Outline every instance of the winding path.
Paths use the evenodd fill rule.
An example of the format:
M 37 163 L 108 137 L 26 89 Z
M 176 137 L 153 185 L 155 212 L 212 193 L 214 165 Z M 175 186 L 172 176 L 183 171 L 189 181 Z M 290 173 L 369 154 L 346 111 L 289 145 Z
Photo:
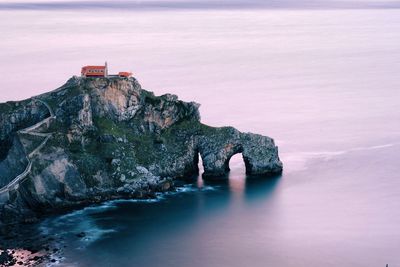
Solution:
M 7 192 L 14 189 L 17 189 L 19 185 L 28 175 L 31 171 L 32 163 L 30 159 L 31 158 L 46 145 L 47 142 L 52 135 L 52 133 L 45 133 L 35 132 L 34 130 L 38 128 L 45 123 L 47 124 L 51 120 L 56 118 L 50 106 L 45 102 L 39 99 L 34 99 L 34 101 L 37 101 L 45 105 L 49 111 L 50 116 L 34 125 L 28 127 L 17 131 L 17 133 L 26 134 L 43 137 L 45 138 L 33 151 L 26 156 L 27 161 L 28 159 L 28 164 L 24 171 L 16 177 L 5 186 L 0 189 L 0 194 Z

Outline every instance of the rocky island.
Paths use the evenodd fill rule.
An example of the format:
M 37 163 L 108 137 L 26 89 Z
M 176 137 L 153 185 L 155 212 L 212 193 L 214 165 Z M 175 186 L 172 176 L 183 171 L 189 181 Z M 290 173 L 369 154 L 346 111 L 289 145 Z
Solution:
M 179 101 L 177 96 L 169 94 L 158 96 L 143 89 L 134 77 L 113 77 L 91 78 L 74 76 L 58 89 L 26 100 L 0 104 L 0 225 L 35 221 L 41 215 L 61 209 L 119 198 L 150 198 L 157 192 L 171 190 L 176 179 L 192 176 L 198 172 L 199 154 L 205 167 L 203 177 L 209 178 L 222 177 L 229 171 L 229 160 L 234 154 L 242 153 L 247 175 L 270 175 L 282 172 L 282 166 L 274 140 L 268 137 L 250 133 L 243 133 L 232 127 L 215 128 L 200 123 L 199 103 Z

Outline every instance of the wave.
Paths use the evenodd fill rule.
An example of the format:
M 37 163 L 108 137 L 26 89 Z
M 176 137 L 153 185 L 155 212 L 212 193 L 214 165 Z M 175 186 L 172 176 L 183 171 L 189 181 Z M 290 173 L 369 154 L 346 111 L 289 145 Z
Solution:
M 296 171 L 307 170 L 307 163 L 311 160 L 330 160 L 336 157 L 340 156 L 354 152 L 375 150 L 398 146 L 400 145 L 400 143 L 390 143 L 388 144 L 377 145 L 365 147 L 359 147 L 351 148 L 346 150 L 328 151 L 303 152 L 288 154 L 283 154 L 281 157 L 287 167 L 284 172 L 288 173 Z
M 193 184 L 189 184 L 177 188 L 173 191 L 162 193 L 157 193 L 155 198 L 149 199 L 127 199 L 111 200 L 95 206 L 91 206 L 83 208 L 55 218 L 50 218 L 44 221 L 40 226 L 41 233 L 47 235 L 63 236 L 67 237 L 73 235 L 81 233 L 85 233 L 83 237 L 78 240 L 78 249 L 84 249 L 90 244 L 104 237 L 105 235 L 117 232 L 118 229 L 114 228 L 110 228 L 106 229 L 99 226 L 96 222 L 92 215 L 99 214 L 111 209 L 117 209 L 119 203 L 153 203 L 165 200 L 167 196 L 170 196 L 181 193 L 186 193 L 190 192 L 215 190 L 216 186 L 208 186 L 198 187 Z
M 217 189 L 217 186 L 206 186 L 198 187 L 194 185 L 186 185 L 178 188 L 177 188 L 175 192 L 172 191 L 168 193 L 171 194 L 182 193 L 189 192 L 206 191 L 213 191 Z

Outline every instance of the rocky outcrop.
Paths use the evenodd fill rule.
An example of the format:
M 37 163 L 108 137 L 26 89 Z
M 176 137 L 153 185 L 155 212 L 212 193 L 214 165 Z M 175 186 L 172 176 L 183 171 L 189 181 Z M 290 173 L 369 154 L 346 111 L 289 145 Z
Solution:
M 0 163 L 0 188 L 6 185 L 15 177 L 24 171 L 28 163 L 25 152 L 21 143 L 18 137 L 14 136 L 12 140 L 11 147 L 8 152 L 6 156 Z
M 227 128 L 216 129 L 212 135 L 201 135 L 198 148 L 203 161 L 204 169 L 205 173 L 202 176 L 209 177 L 214 177 L 223 176 L 229 169 L 229 161 L 232 156 L 241 152 L 245 163 L 246 173 L 250 175 L 266 175 L 278 173 L 282 170 L 282 164 L 279 159 L 278 154 L 278 150 L 272 138 L 250 133 L 242 133 L 231 127 L 225 127 Z
M 0 219 L 9 222 L 66 207 L 116 198 L 137 198 L 152 197 L 156 191 L 170 190 L 176 178 L 188 177 L 198 172 L 199 155 L 202 159 L 205 178 L 224 177 L 229 169 L 229 160 L 234 154 L 242 153 L 248 175 L 269 175 L 281 172 L 282 166 L 278 156 L 278 150 L 272 138 L 250 133 L 243 133 L 231 127 L 214 128 L 200 123 L 199 104 L 180 101 L 175 95 L 156 96 L 151 92 L 142 89 L 139 83 L 133 78 L 87 78 L 73 77 L 65 85 L 54 91 L 20 102 L 11 102 L 0 104 L 1 116 L 0 135 L 1 151 L 0 168 L 6 166 L 10 171 L 2 173 L 1 179 L 6 183 L 22 170 L 28 154 L 31 165 L 27 177 L 16 186 L 2 192 L 0 199 Z M 34 135 L 20 130 L 37 123 Z M 47 138 L 45 143 L 40 137 Z M 34 147 L 39 143 L 43 147 Z

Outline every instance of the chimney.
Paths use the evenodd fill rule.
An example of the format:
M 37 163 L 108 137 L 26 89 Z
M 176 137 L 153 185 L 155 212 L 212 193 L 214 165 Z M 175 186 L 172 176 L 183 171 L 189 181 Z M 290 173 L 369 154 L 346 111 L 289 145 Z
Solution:
M 109 76 L 108 75 L 108 65 L 106 60 L 105 65 L 105 77 Z

